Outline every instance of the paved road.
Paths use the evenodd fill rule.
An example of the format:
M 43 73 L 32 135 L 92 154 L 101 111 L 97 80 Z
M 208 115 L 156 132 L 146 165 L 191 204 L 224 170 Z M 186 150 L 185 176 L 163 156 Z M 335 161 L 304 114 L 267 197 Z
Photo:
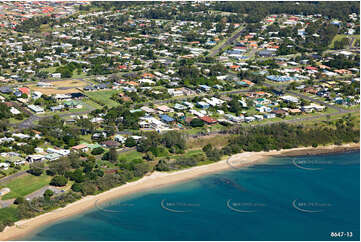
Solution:
M 48 189 L 54 192 L 54 194 L 58 194 L 61 193 L 62 189 L 56 188 L 58 187 L 50 186 L 49 185 L 44 187 L 43 187 L 24 197 L 28 200 L 31 200 L 35 198 L 42 197 L 46 190 L 48 190 Z
M 9 207 L 14 203 L 15 199 L 9 199 L 7 200 L 0 200 L 0 208 L 4 208 Z
M 210 57 L 214 57 L 215 56 L 220 52 L 226 47 L 234 43 L 232 42 L 234 41 L 244 32 L 245 28 L 244 26 L 241 30 L 240 30 L 226 41 L 220 46 L 216 49 L 212 51 L 211 52 L 209 55 Z

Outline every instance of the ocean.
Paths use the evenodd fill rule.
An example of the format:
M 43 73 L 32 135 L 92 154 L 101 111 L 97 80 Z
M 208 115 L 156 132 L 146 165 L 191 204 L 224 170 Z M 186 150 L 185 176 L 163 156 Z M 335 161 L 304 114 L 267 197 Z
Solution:
M 101 204 L 95 203 L 93 209 L 76 216 L 50 224 L 20 240 L 178 240 L 281 240 L 285 241 L 300 240 L 360 240 L 360 152 L 344 153 L 309 156 L 271 158 L 267 163 L 246 168 L 234 169 L 205 176 L 185 182 L 132 195 Z

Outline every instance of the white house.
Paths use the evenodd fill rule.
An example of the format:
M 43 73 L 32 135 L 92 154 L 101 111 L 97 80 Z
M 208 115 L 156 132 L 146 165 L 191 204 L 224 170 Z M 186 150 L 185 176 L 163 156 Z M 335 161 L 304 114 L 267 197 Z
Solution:
M 42 107 L 35 105 L 28 105 L 27 107 L 32 111 L 36 113 L 44 113 L 44 109 Z

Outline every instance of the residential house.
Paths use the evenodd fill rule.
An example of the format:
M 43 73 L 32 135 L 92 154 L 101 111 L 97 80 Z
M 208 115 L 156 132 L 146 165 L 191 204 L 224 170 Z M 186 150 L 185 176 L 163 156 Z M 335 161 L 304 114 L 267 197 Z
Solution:
M 36 113 L 44 113 L 44 109 L 42 107 L 35 105 L 31 105 L 33 104 L 26 106 L 32 111 Z
M 212 118 L 208 116 L 204 116 L 199 118 L 205 122 L 205 123 L 209 124 L 213 124 L 217 123 L 217 120 Z
M 87 144 L 81 144 L 71 147 L 72 152 L 73 151 L 80 152 L 88 152 L 89 150 L 89 148 Z
M 116 148 L 120 146 L 121 144 L 119 142 L 111 140 L 108 140 L 101 143 L 101 144 L 106 147 L 109 148 Z

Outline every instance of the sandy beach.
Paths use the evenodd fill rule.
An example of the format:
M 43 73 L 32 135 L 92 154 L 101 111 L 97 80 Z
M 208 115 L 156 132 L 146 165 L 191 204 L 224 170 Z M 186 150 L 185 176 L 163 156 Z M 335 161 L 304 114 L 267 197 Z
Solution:
M 64 207 L 42 215 L 29 219 L 16 222 L 14 226 L 8 227 L 0 234 L 0 240 L 13 240 L 35 230 L 40 227 L 55 221 L 66 218 L 70 216 L 78 214 L 86 210 L 94 208 L 95 204 L 141 191 L 189 180 L 208 174 L 224 170 L 233 169 L 239 167 L 244 167 L 253 165 L 258 163 L 267 162 L 267 158 L 274 156 L 297 155 L 308 154 L 312 155 L 325 153 L 336 152 L 359 149 L 360 144 L 347 144 L 340 146 L 322 146 L 318 148 L 299 148 L 284 150 L 264 152 L 246 152 L 234 155 L 226 159 L 213 163 L 173 172 L 154 172 L 150 175 L 144 177 L 137 181 L 129 183 L 94 196 L 88 196 Z

